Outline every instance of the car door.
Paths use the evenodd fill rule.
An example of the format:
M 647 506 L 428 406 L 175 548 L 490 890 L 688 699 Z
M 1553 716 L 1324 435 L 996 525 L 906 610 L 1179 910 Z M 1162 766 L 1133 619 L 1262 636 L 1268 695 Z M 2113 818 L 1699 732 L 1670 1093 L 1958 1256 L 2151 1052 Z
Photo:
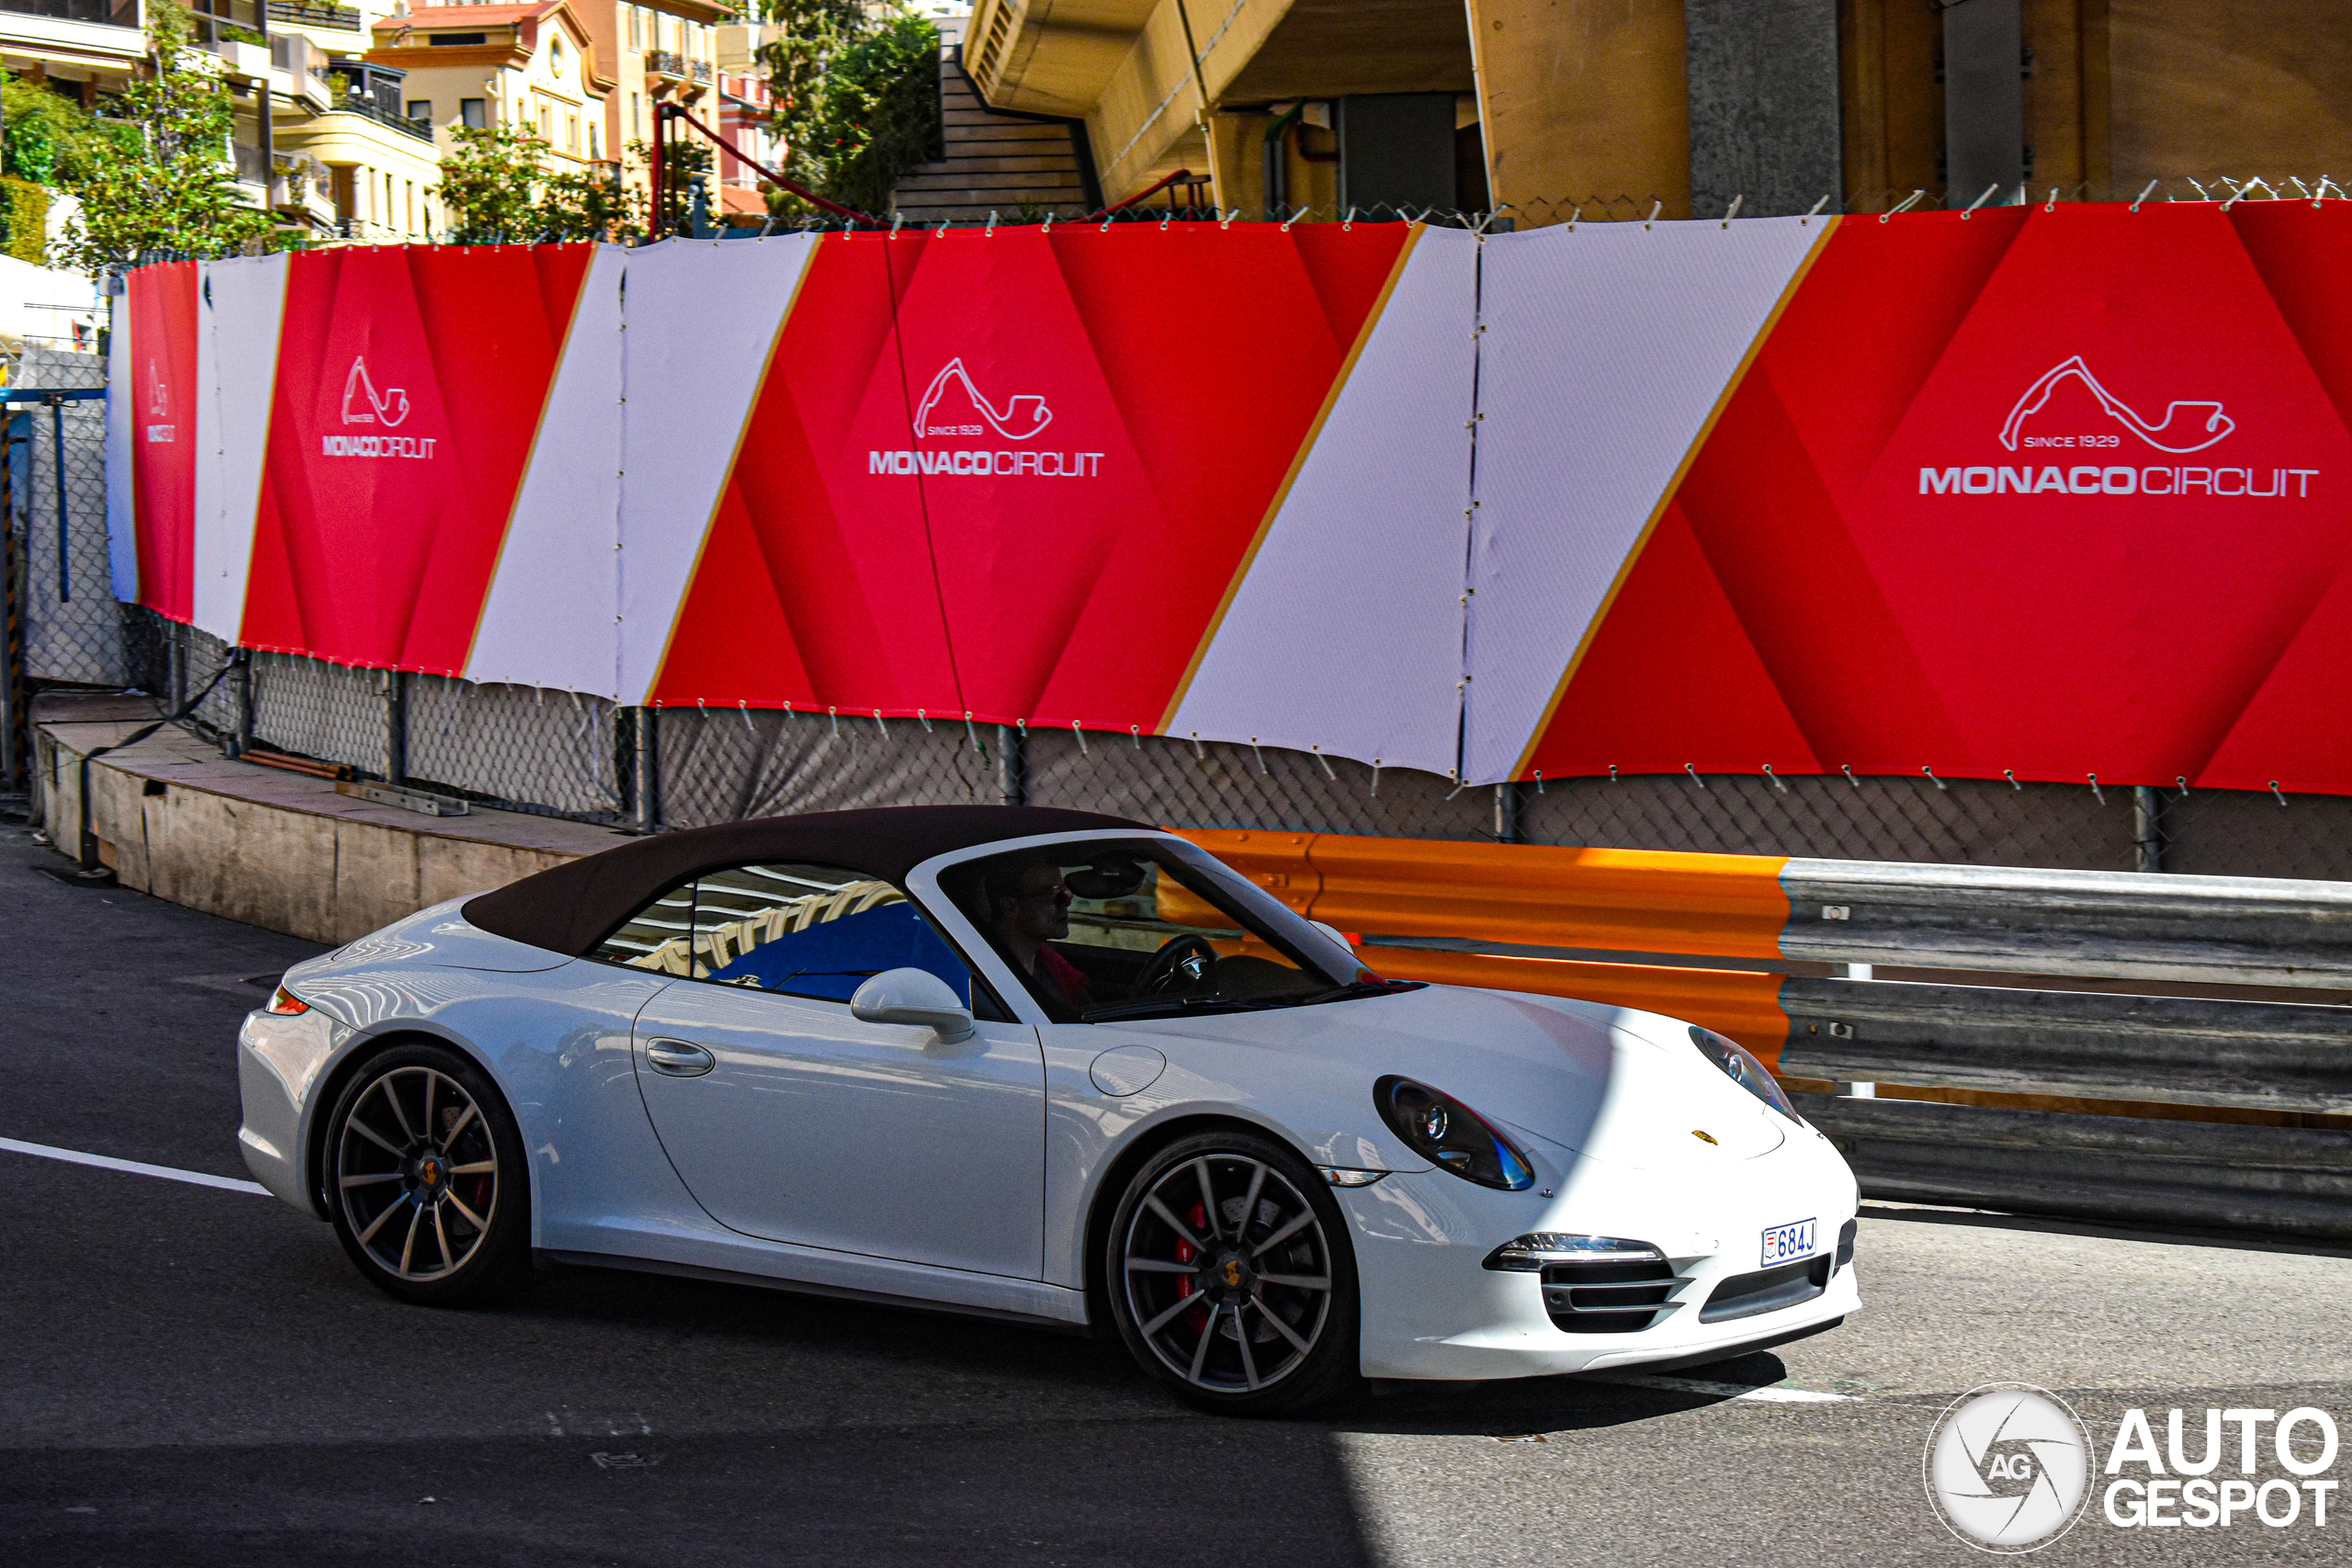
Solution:
M 642 1010 L 634 1031 L 637 1074 L 648 1111 L 671 1160 L 698 1201 L 722 1224 L 757 1237 L 1028 1280 L 1041 1278 L 1045 1094 L 1043 1055 L 1035 1029 L 1008 1021 L 956 953 L 896 888 L 842 866 L 764 864 L 710 873 L 664 897 L 614 935 L 602 957 L 680 976 Z M 926 968 L 978 1008 L 974 1035 L 951 1044 L 926 1028 L 866 1023 L 852 1018 L 847 998 L 870 974 L 903 966 Z

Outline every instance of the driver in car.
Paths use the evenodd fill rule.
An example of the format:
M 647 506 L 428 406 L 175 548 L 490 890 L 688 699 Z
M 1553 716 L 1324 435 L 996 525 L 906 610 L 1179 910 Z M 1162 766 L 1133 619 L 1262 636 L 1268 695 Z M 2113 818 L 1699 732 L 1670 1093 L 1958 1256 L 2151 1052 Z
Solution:
M 1058 866 L 1043 852 L 1016 856 L 990 869 L 984 886 L 985 922 L 1002 954 L 1031 980 L 1040 995 L 1077 1012 L 1091 1002 L 1087 979 L 1078 968 L 1047 943 L 1069 936 L 1072 895 Z

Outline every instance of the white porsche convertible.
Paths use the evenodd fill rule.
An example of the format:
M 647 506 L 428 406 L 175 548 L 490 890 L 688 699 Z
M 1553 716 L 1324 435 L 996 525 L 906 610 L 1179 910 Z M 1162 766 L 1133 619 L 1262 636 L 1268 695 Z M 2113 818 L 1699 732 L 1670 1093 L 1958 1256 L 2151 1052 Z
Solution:
M 240 1034 L 244 1159 L 285 1201 L 330 1223 L 363 1275 L 415 1303 L 477 1302 L 527 1284 L 537 1258 L 667 1271 L 1117 1332 L 1144 1371 L 1205 1408 L 1265 1413 L 1330 1400 L 1363 1379 L 1477 1380 L 1723 1359 L 1830 1327 L 1854 1309 L 1855 1178 L 1751 1055 L 1716 1033 L 1658 1015 L 1577 1001 L 1382 980 L 1337 931 L 1306 920 L 1184 839 L 1113 818 L 1050 809 L 944 806 L 771 818 L 654 837 L 420 914 L 295 969 Z

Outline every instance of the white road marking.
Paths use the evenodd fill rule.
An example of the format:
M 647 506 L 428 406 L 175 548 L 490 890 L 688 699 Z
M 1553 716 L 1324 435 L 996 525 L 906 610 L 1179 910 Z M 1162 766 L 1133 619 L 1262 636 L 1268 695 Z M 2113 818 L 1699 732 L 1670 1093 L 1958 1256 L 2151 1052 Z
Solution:
M 1620 1374 L 1595 1374 L 1595 1380 L 1684 1393 L 1702 1393 L 1759 1402 L 1801 1404 L 1852 1402 L 1856 1396 L 1770 1385 L 1751 1385 L 1653 1374 L 1627 1373 Z
M 203 1173 L 0 1137 L 0 1151 L 4 1151 L 233 1191 L 270 1196 L 267 1190 L 254 1181 L 224 1178 Z

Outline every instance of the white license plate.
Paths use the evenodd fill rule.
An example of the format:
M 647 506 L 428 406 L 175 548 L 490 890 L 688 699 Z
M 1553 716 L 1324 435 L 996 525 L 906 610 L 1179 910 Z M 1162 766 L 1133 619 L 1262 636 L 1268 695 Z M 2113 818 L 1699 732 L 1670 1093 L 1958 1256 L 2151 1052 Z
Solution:
M 1811 1257 L 1815 1251 L 1816 1219 L 1807 1220 L 1769 1228 L 1762 1233 L 1761 1257 L 1762 1266 L 1769 1267 Z

